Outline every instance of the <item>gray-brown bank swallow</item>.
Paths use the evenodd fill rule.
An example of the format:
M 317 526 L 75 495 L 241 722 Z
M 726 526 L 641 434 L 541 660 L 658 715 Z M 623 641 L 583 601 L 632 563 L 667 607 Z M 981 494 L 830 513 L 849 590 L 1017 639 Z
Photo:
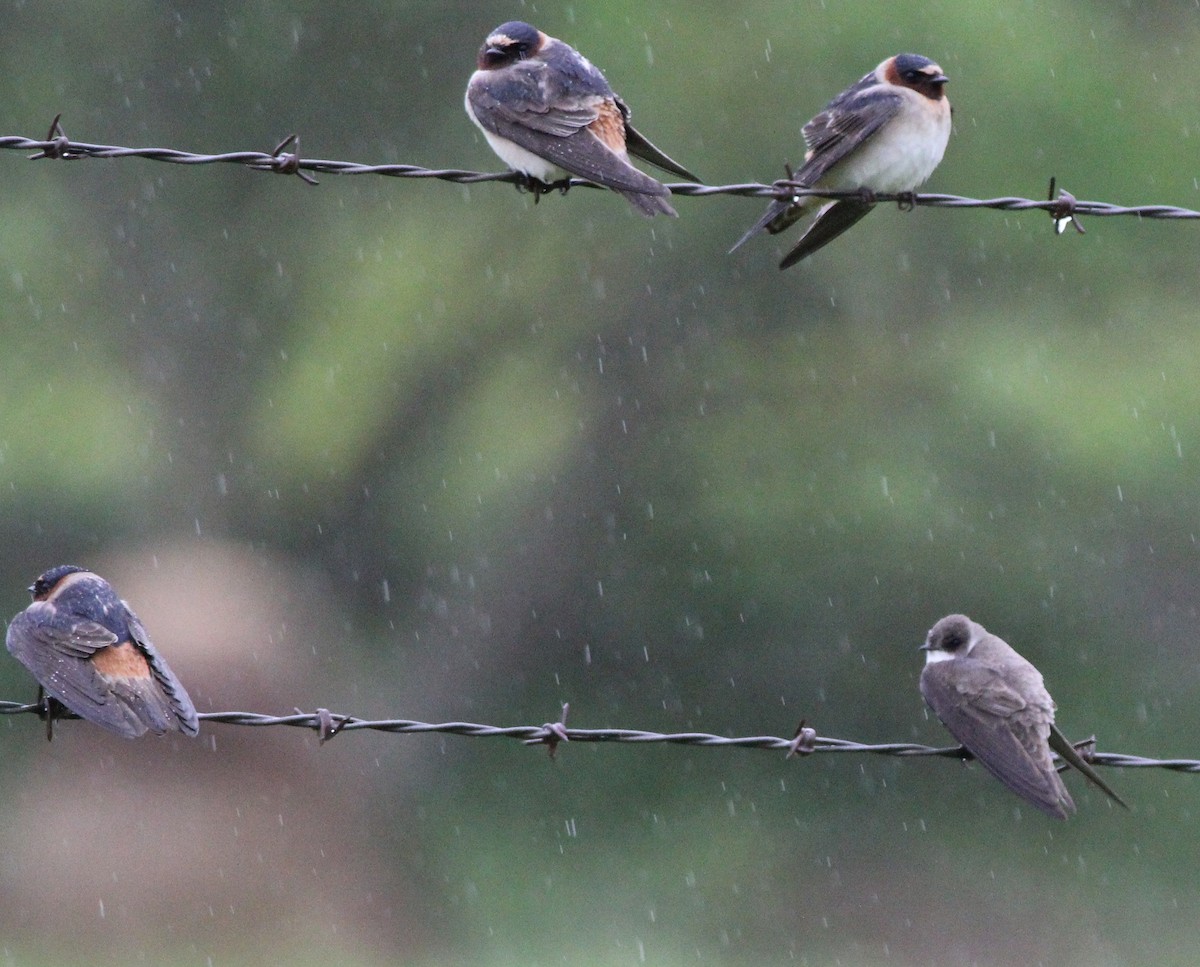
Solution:
M 803 166 L 790 179 L 807 187 L 837 190 L 863 189 L 883 193 L 910 192 L 928 179 L 942 159 L 951 129 L 951 107 L 943 89 L 947 79 L 938 65 L 923 56 L 907 53 L 891 57 L 836 97 L 801 129 L 807 149 Z M 819 211 L 796 245 L 779 264 L 782 270 L 802 260 L 850 228 L 874 207 L 868 200 L 851 198 L 828 201 L 809 196 L 773 201 L 763 216 L 733 246 L 732 252 L 764 229 L 773 234 L 780 233 L 819 204 Z
M 45 692 L 75 714 L 123 737 L 134 738 L 148 731 L 160 734 L 173 729 L 193 737 L 198 731 L 198 715 L 186 691 L 154 647 L 141 621 L 103 578 L 78 566 L 63 565 L 44 572 L 29 589 L 34 601 L 10 621 L 6 638 L 7 648 L 33 675 Z M 51 707 L 47 725 L 52 728 L 54 715 Z
M 948 730 L 982 765 L 1012 791 L 1052 817 L 1065 819 L 1076 807 L 1053 763 L 1051 749 L 1119 805 L 1129 808 L 1080 756 L 1054 724 L 1055 706 L 1037 669 L 1004 641 L 964 615 L 953 614 L 939 620 L 929 632 L 922 649 L 926 651 L 926 664 L 920 676 L 920 689 L 925 700 Z
M 572 174 L 619 192 L 644 216 L 677 214 L 668 201 L 669 189 L 628 163 L 630 153 L 693 182 L 697 177 L 670 158 L 631 126 L 629 108 L 613 91 L 602 73 L 574 48 L 524 22 L 512 21 L 495 28 L 482 45 L 465 97 L 465 109 L 497 155 L 513 169 L 546 186 Z

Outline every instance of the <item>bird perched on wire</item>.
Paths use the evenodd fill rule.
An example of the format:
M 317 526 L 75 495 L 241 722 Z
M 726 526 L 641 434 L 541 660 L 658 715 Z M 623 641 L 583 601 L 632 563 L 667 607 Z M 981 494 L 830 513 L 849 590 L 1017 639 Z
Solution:
M 787 179 L 809 188 L 889 193 L 910 192 L 927 180 L 943 157 L 951 129 L 951 107 L 943 89 L 948 79 L 936 63 L 920 55 L 905 53 L 890 57 L 852 86 L 838 95 L 801 129 L 807 149 L 803 166 Z M 874 207 L 868 196 L 825 201 L 807 195 L 773 201 L 763 216 L 733 245 L 732 252 L 764 229 L 773 234 L 781 232 L 820 204 L 814 219 L 796 245 L 780 263 L 781 270 L 792 266 L 837 237 L 866 215 Z
M 619 192 L 641 215 L 678 215 L 668 201 L 669 189 L 629 164 L 629 153 L 692 182 L 699 179 L 670 158 L 630 125 L 630 109 L 613 91 L 603 74 L 574 48 L 524 22 L 512 21 L 495 28 L 483 43 L 465 95 L 465 109 L 497 155 L 514 170 L 526 175 L 531 189 L 540 194 L 572 174 Z
M 198 733 L 198 715 L 185 689 L 158 653 L 138 617 L 102 577 L 72 564 L 46 570 L 29 589 L 34 601 L 10 621 L 6 638 L 7 650 L 27 668 L 48 695 L 47 734 L 52 737 L 55 701 L 77 715 L 122 736 L 132 738 L 151 731 L 159 735 L 174 729 L 192 737 Z
M 1012 791 L 1052 817 L 1065 819 L 1076 807 L 1054 764 L 1052 750 L 1122 807 L 1129 808 L 1080 755 L 1054 724 L 1055 706 L 1037 669 L 1004 641 L 964 615 L 953 614 L 940 619 L 929 632 L 922 649 L 926 651 L 926 664 L 920 676 L 920 690 L 926 701 L 946 728 L 982 765 Z

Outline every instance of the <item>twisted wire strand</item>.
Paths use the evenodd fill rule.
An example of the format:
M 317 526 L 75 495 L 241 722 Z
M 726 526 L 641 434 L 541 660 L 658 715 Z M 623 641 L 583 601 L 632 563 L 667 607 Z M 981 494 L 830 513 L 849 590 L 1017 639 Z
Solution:
M 819 735 L 802 724 L 792 739 L 770 736 L 729 737 L 697 732 L 665 733 L 627 729 L 579 729 L 565 727 L 566 706 L 561 720 L 537 726 L 502 727 L 466 722 L 428 723 L 404 719 L 373 720 L 332 713 L 325 709 L 279 716 L 237 711 L 200 713 L 202 721 L 244 727 L 288 726 L 314 730 L 323 744 L 339 732 L 367 730 L 400 734 L 441 733 L 480 738 L 503 737 L 548 747 L 552 755 L 561 742 L 657 743 L 786 751 L 789 756 L 822 753 L 853 753 L 905 757 L 928 756 L 970 758 L 962 747 L 933 747 L 912 743 L 869 744 Z M 0 135 L 0 149 L 35 152 L 30 159 L 138 158 L 179 165 L 235 164 L 257 171 L 297 176 L 311 185 L 318 184 L 310 173 L 435 179 L 463 185 L 497 181 L 526 186 L 528 179 L 518 172 L 480 172 L 463 169 L 434 169 L 404 164 L 371 165 L 337 160 L 301 159 L 296 134 L 281 141 L 272 152 L 250 151 L 203 154 L 168 148 L 135 148 L 74 141 L 67 138 L 56 116 L 46 139 Z M 1046 201 L 1010 196 L 980 199 L 947 194 L 913 193 L 865 193 L 874 202 L 895 202 L 903 207 L 984 208 L 1008 211 L 1039 210 L 1049 212 L 1059 233 L 1069 226 L 1083 232 L 1077 216 L 1134 216 L 1153 219 L 1197 219 L 1200 211 L 1163 204 L 1128 206 L 1078 199 L 1064 190 L 1056 196 L 1054 178 Z M 815 190 L 786 179 L 769 184 L 755 183 L 708 185 L 686 182 L 665 185 L 673 194 L 691 197 L 719 195 L 766 198 L 864 198 L 864 192 Z M 1090 750 L 1093 740 L 1083 744 L 1087 758 L 1092 764 L 1117 768 L 1153 768 L 1200 773 L 1200 760 L 1151 758 Z M 45 705 L 0 701 L 0 714 L 46 714 Z M 552 188 L 602 187 L 574 177 Z M 77 718 L 70 712 L 58 718 Z
M 566 708 L 558 721 L 539 725 L 503 726 L 457 721 L 434 723 L 405 719 L 371 719 L 333 713 L 326 709 L 282 715 L 235 711 L 199 713 L 200 721 L 239 727 L 291 727 L 315 731 L 322 744 L 341 732 L 372 731 L 396 734 L 442 733 L 474 738 L 509 738 L 531 745 L 545 745 L 553 753 L 560 743 L 600 743 L 659 744 L 780 751 L 792 755 L 829 754 L 868 754 L 903 758 L 920 757 L 971 758 L 961 746 L 935 747 L 912 743 L 891 743 L 873 744 L 819 735 L 802 725 L 793 739 L 767 735 L 729 737 L 700 732 L 665 733 L 623 728 L 582 729 L 566 727 Z M 1157 759 L 1128 754 L 1093 751 L 1094 738 L 1078 744 L 1086 760 L 1095 765 L 1117 768 L 1157 768 L 1179 772 L 1200 773 L 1200 759 Z M 0 715 L 32 714 L 45 717 L 45 705 L 0 701 Z M 79 718 L 65 711 L 57 719 Z
M 56 117 L 45 140 L 14 136 L 0 136 L 0 149 L 32 151 L 31 159 L 79 160 L 86 158 L 138 158 L 178 165 L 235 164 L 257 171 L 297 176 L 311 185 L 318 184 L 313 174 L 359 175 L 432 179 L 461 184 L 495 182 L 528 185 L 530 180 L 519 172 L 481 172 L 458 168 L 435 169 L 406 164 L 370 165 L 347 161 L 300 158 L 298 135 L 289 135 L 270 152 L 248 151 L 202 154 L 169 148 L 112 146 L 69 140 Z M 1078 200 L 1066 190 L 1055 195 L 1053 178 L 1049 198 L 1041 200 L 1010 196 L 981 199 L 939 193 L 865 193 L 875 202 L 896 202 L 903 207 L 982 208 L 1010 211 L 1040 210 L 1049 212 L 1059 233 L 1069 225 L 1082 232 L 1079 216 L 1134 216 L 1152 219 L 1198 219 L 1200 211 L 1163 204 L 1125 206 L 1099 201 Z M 864 192 L 815 190 L 786 179 L 767 184 L 751 182 L 713 186 L 688 182 L 665 184 L 672 194 L 690 197 L 721 195 L 766 198 L 813 197 L 830 198 L 864 198 Z M 555 188 L 602 187 L 583 179 L 572 178 L 549 187 Z

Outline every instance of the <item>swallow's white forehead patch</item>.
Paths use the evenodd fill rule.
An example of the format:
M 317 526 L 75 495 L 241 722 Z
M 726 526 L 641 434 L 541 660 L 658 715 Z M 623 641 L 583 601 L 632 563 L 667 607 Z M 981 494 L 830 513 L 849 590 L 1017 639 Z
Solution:
M 88 571 L 76 571 L 66 575 L 57 582 L 51 590 L 46 600 L 53 600 L 57 598 L 69 587 L 77 583 L 94 580 L 97 576 Z
M 486 46 L 504 48 L 527 42 L 513 37 L 502 32 L 496 32 L 488 37 L 485 42 Z M 542 49 L 550 38 L 540 30 L 536 32 L 536 41 L 530 45 L 532 49 Z

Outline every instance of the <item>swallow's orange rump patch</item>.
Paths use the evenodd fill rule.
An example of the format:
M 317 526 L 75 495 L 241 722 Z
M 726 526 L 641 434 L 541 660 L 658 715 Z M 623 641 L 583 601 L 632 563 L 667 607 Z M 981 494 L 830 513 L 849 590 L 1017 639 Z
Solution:
M 121 678 L 130 679 L 151 677 L 150 668 L 144 655 L 130 641 L 119 645 L 98 649 L 90 659 L 97 671 L 109 678 Z
M 588 130 L 607 147 L 615 153 L 623 157 L 626 153 L 625 119 L 621 112 L 614 102 L 610 100 L 603 100 L 598 107 L 598 117 L 588 125 Z

